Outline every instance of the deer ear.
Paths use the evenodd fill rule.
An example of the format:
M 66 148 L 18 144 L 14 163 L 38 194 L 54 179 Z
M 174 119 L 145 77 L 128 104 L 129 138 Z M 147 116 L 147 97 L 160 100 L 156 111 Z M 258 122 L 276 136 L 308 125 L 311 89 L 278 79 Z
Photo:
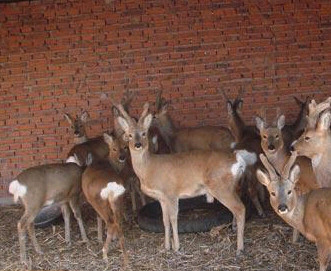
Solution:
M 88 112 L 86 111 L 84 111 L 80 117 L 81 121 L 85 123 L 87 120 L 89 116 Z
M 256 171 L 256 175 L 258 180 L 262 185 L 267 186 L 269 185 L 270 181 L 269 177 L 266 173 L 259 169 Z
M 258 128 L 260 132 L 265 128 L 265 123 L 263 119 L 257 116 L 255 119 L 256 123 L 256 127 Z
M 324 131 L 328 131 L 330 127 L 331 121 L 331 115 L 330 111 L 327 111 L 323 113 L 320 118 L 318 122 L 317 129 L 317 130 Z
M 71 114 L 65 113 L 64 116 L 71 126 L 73 124 L 73 120 L 71 116 L 69 115 Z
M 113 144 L 114 140 L 112 136 L 106 133 L 103 133 L 103 137 L 105 142 L 109 145 Z
M 229 101 L 226 102 L 228 115 L 232 115 L 233 114 L 232 103 Z
M 118 117 L 117 118 L 118 122 L 121 127 L 125 133 L 128 133 L 129 129 L 129 125 L 127 121 L 127 120 L 120 116 Z
M 290 181 L 294 183 L 294 184 L 299 180 L 300 174 L 300 167 L 297 165 L 296 165 L 291 169 L 289 177 Z
M 144 119 L 142 124 L 144 129 L 147 130 L 148 130 L 152 122 L 153 117 L 152 114 L 148 114 Z
M 112 106 L 112 110 L 113 114 L 114 117 L 118 117 L 120 114 L 118 110 L 115 106 Z
M 282 130 L 285 125 L 285 117 L 286 116 L 283 115 L 279 116 L 279 117 L 277 121 L 277 126 L 279 130 Z
M 243 100 L 240 99 L 237 105 L 237 111 L 240 112 L 242 111 L 243 104 Z
M 168 102 L 167 102 L 163 104 L 161 108 L 160 113 L 165 114 L 166 114 L 168 110 L 169 104 Z

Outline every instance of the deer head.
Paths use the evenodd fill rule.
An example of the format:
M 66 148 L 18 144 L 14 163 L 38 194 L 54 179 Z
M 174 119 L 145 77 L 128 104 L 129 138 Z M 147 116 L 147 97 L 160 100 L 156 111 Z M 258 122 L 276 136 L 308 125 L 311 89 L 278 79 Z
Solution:
M 86 138 L 87 139 L 85 128 L 85 125 L 88 119 L 89 115 L 86 110 L 79 116 L 77 114 L 76 118 L 73 118 L 70 114 L 66 113 L 64 115 L 71 127 L 74 132 L 74 137 L 75 141 L 81 139 L 83 139 L 82 142 L 78 142 L 76 143 L 80 143 L 84 142 L 84 138 L 86 142 Z
M 276 152 L 284 147 L 284 141 L 282 135 L 282 130 L 285 125 L 285 117 L 284 115 L 280 115 L 277 119 L 276 121 L 273 125 L 269 126 L 267 124 L 261 117 L 256 117 L 256 125 L 259 131 L 260 131 L 261 139 L 261 145 L 264 152 L 267 153 L 271 154 L 276 153 Z
M 306 129 L 299 139 L 293 142 L 292 147 L 297 151 L 299 155 L 306 156 L 312 159 L 320 155 L 326 151 L 329 152 L 328 146 L 330 146 L 331 134 L 330 130 L 331 118 L 331 112 L 328 110 L 322 113 L 319 119 L 315 128 Z
M 119 116 L 117 119 L 119 124 L 125 133 L 125 136 L 129 143 L 130 152 L 131 151 L 139 152 L 143 150 L 148 150 L 149 144 L 148 131 L 151 125 L 153 116 L 148 112 L 149 108 L 149 104 L 145 103 L 143 111 L 138 121 L 129 116 L 129 115 L 124 109 L 122 105 L 119 105 L 118 108 L 121 113 L 123 117 Z
M 296 183 L 299 179 L 300 173 L 300 169 L 298 165 L 293 166 L 297 156 L 297 152 L 293 152 L 291 155 L 282 172 L 278 173 L 268 160 L 264 154 L 260 154 L 260 159 L 263 164 L 267 170 L 267 172 L 258 169 L 256 174 L 259 181 L 266 187 L 269 192 L 270 196 L 270 202 L 274 210 L 281 215 L 291 213 L 296 206 L 298 197 L 296 192 L 294 188 Z

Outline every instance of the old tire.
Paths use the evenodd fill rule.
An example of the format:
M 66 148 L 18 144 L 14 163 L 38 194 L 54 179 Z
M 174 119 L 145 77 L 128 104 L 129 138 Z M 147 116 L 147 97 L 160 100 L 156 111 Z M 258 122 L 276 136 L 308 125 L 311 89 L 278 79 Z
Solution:
M 57 224 L 63 220 L 62 216 L 61 207 L 59 204 L 54 204 L 47 206 L 43 207 L 36 217 L 34 221 L 35 226 L 38 227 L 43 228 L 47 227 L 51 225 Z
M 232 215 L 230 211 L 218 202 L 215 199 L 214 203 L 207 203 L 204 196 L 195 198 L 179 200 L 178 229 L 179 233 L 205 232 L 210 231 L 213 227 L 232 222 Z M 142 230 L 158 233 L 164 232 L 164 228 L 162 218 L 162 211 L 159 202 L 155 201 L 144 206 L 138 213 L 138 224 Z

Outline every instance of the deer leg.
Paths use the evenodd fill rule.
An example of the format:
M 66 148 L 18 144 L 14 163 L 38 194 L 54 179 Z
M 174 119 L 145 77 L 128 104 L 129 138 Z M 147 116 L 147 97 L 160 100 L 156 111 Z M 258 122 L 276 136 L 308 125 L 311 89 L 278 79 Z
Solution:
M 162 200 L 163 201 L 160 201 L 162 212 L 164 228 L 165 228 L 165 249 L 168 250 L 170 249 L 170 227 L 169 212 L 168 207 L 166 202 Z
M 293 228 L 292 243 L 296 243 L 297 242 L 300 235 L 299 231 L 297 229 Z
M 28 216 L 25 211 L 25 213 L 19 221 L 17 225 L 18 231 L 19 242 L 20 248 L 20 259 L 22 264 L 27 263 L 26 244 L 26 236 L 27 220 Z
M 70 206 L 72 210 L 76 220 L 77 220 L 80 230 L 83 241 L 84 242 L 88 242 L 88 240 L 85 229 L 83 224 L 82 215 L 81 217 L 81 212 L 78 200 L 78 196 L 77 198 L 74 198 L 69 201 Z
M 67 203 L 64 203 L 61 207 L 63 217 L 65 225 L 65 240 L 68 246 L 72 245 L 71 244 L 70 231 L 70 211 Z
M 102 219 L 98 214 L 97 217 L 97 223 L 98 237 L 98 241 L 102 243 L 103 239 L 102 224 Z
M 35 234 L 35 230 L 33 221 L 34 219 L 29 223 L 28 224 L 28 229 L 29 235 L 34 247 L 35 251 L 39 254 L 43 254 L 43 253 L 39 244 L 36 238 Z
M 319 271 L 326 271 L 328 266 L 328 262 L 330 254 L 330 249 L 322 243 L 317 243 L 317 248 L 318 256 L 320 267 Z
M 172 228 L 173 240 L 173 244 L 172 246 L 174 251 L 178 251 L 179 249 L 179 245 L 178 228 L 178 199 L 175 199 L 168 203 L 169 207 L 168 206 L 170 221 Z
M 237 253 L 236 251 L 237 256 L 241 254 L 243 252 L 244 248 L 244 241 L 243 241 L 245 222 L 245 207 L 237 193 L 234 191 L 229 191 L 225 193 L 223 193 L 219 190 L 211 191 L 209 192 L 226 207 L 230 210 L 236 219 L 237 223 Z

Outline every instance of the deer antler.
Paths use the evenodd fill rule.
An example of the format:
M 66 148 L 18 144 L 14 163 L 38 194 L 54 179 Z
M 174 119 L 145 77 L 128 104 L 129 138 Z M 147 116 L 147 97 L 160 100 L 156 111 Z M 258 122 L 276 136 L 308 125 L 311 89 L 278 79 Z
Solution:
M 261 153 L 260 156 L 259 155 L 261 161 L 267 170 L 270 176 L 271 180 L 277 180 L 279 178 L 277 173 L 273 166 L 270 163 L 265 155 Z
M 129 123 L 130 125 L 134 124 L 134 121 L 125 110 L 122 104 L 117 104 L 119 105 L 114 105 L 114 106 L 122 115 Z
M 220 93 L 221 92 L 223 96 L 226 101 L 231 102 L 231 104 L 232 104 L 231 100 L 229 98 L 226 94 L 224 90 L 222 89 L 220 89 Z
M 141 113 L 140 120 L 146 117 L 149 111 L 149 104 L 150 103 L 146 102 L 143 107 L 143 112 Z
M 308 122 L 307 127 L 308 128 L 314 129 L 316 126 L 317 121 L 320 114 L 321 113 L 325 110 L 331 107 L 331 97 L 330 97 L 325 100 L 325 101 L 318 104 L 316 102 L 314 99 L 310 102 L 309 107 L 307 119 Z
M 123 107 L 127 112 L 129 107 L 129 106 L 131 103 L 136 94 L 136 93 L 127 90 L 123 95 L 122 100 L 121 98 L 121 103 L 123 106 Z
M 282 173 L 283 178 L 287 179 L 289 178 L 290 170 L 295 162 L 297 157 L 297 152 L 295 151 L 294 150 L 291 154 L 291 155 L 284 167 Z

